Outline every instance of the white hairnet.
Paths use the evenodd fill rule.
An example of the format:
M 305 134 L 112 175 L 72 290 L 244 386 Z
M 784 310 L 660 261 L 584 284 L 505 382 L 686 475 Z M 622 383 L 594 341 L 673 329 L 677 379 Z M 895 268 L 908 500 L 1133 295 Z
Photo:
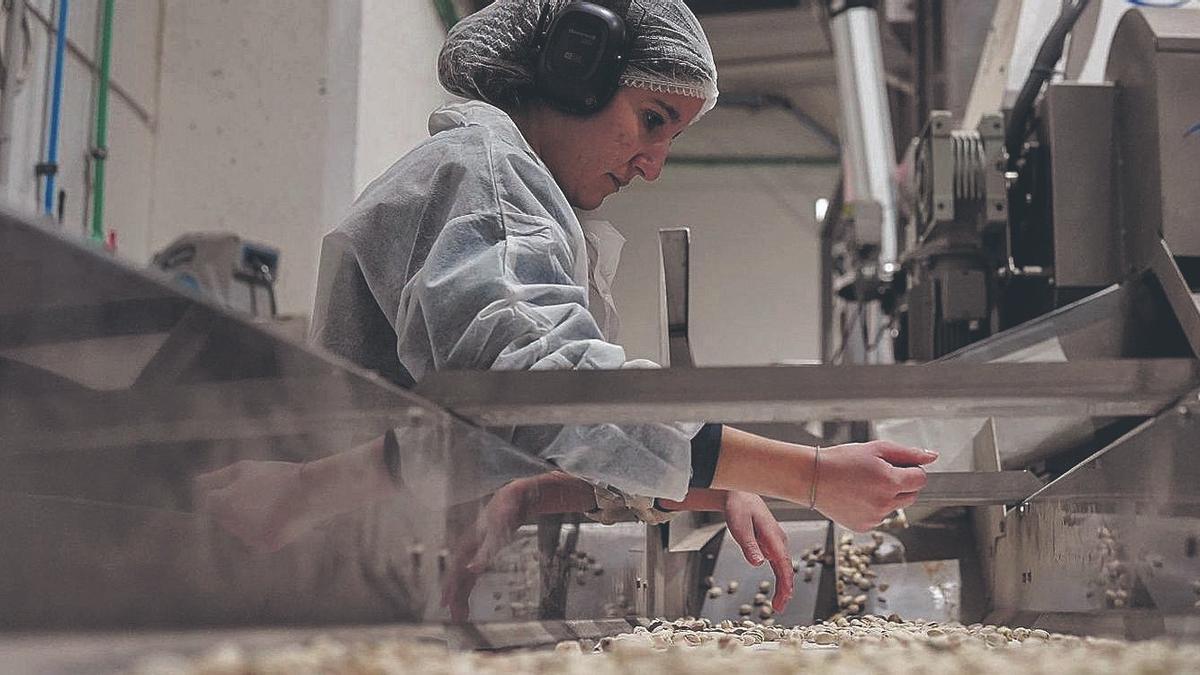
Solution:
M 502 107 L 525 100 L 533 93 L 536 70 L 535 41 L 539 16 L 545 6 L 552 11 L 566 4 L 568 0 L 499 0 L 460 21 L 450 32 L 439 56 L 439 79 L 446 90 L 466 98 L 480 100 Z M 633 41 L 626 67 L 619 81 L 622 86 L 634 87 L 704 99 L 705 103 L 696 119 L 715 106 L 718 94 L 715 63 L 708 41 L 698 20 L 681 0 L 633 0 L 629 2 L 592 1 L 623 13 Z

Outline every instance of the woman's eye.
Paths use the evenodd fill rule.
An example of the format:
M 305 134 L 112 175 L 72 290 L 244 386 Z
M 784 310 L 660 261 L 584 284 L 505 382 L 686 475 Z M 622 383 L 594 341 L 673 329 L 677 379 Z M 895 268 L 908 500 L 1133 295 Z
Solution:
M 647 111 L 644 116 L 646 125 L 648 130 L 653 131 L 661 127 L 665 124 L 665 119 L 658 113 L 654 111 Z

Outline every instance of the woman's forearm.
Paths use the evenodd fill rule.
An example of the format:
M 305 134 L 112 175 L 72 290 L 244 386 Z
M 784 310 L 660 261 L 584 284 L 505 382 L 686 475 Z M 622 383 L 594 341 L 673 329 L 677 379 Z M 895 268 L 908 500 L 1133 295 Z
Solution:
M 308 496 L 309 502 L 316 509 L 335 514 L 354 509 L 394 493 L 396 486 L 385 461 L 384 437 L 380 436 L 356 447 L 315 460 L 302 463 L 299 474 L 301 488 Z
M 723 430 L 720 453 L 711 488 L 722 490 L 739 490 L 787 500 L 807 505 L 813 476 L 815 448 L 770 439 L 726 426 Z
M 541 515 L 571 513 L 584 513 L 596 509 L 596 501 L 593 487 L 587 482 L 560 472 L 554 472 L 517 480 L 512 485 L 521 491 L 529 515 Z

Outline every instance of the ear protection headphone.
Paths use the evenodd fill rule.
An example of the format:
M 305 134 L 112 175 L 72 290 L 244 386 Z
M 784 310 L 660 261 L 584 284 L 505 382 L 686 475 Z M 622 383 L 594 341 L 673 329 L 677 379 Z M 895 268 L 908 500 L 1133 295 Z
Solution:
M 631 38 L 627 31 L 624 19 L 614 11 L 591 2 L 576 0 L 567 4 L 550 18 L 545 4 L 538 25 L 538 50 L 535 89 L 538 95 L 552 105 L 566 112 L 585 115 L 600 111 L 616 93 L 619 78 L 624 69 Z

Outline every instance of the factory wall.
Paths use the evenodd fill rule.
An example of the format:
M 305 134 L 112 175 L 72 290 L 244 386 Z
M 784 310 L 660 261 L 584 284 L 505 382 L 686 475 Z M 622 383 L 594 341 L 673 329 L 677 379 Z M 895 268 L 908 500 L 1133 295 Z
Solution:
M 335 225 L 359 191 L 411 146 L 426 136 L 426 116 L 446 95 L 434 79 L 436 55 L 445 33 L 431 3 L 414 0 L 399 3 L 389 0 L 332 0 L 325 2 L 279 2 L 275 0 L 239 0 L 235 11 L 224 1 L 168 0 L 164 32 L 162 121 L 157 162 L 152 251 L 186 230 L 229 230 L 283 249 L 278 295 L 282 313 L 309 314 L 314 293 L 320 238 Z
M 808 167 L 673 166 L 669 161 L 661 177 L 653 185 L 638 181 L 588 216 L 610 220 L 627 238 L 613 293 L 622 319 L 621 339 L 631 356 L 656 359 L 659 351 L 658 249 L 657 230 L 666 227 L 690 226 L 692 233 L 692 283 L 690 332 L 696 363 L 706 366 L 762 364 L 820 357 L 818 265 L 819 239 L 812 201 L 834 192 L 836 172 Z
M 312 304 L 320 236 L 333 225 L 360 189 L 414 143 L 426 136 L 427 113 L 447 96 L 436 83 L 434 63 L 444 32 L 431 2 L 378 0 L 118 0 L 115 4 L 105 227 L 116 231 L 118 255 L 140 265 L 181 233 L 196 230 L 225 230 L 281 248 L 283 256 L 278 291 L 281 312 L 308 314 Z M 95 114 L 96 50 L 101 0 L 72 0 L 70 7 L 58 184 L 66 192 L 63 229 L 81 233 L 90 222 L 90 154 Z M 30 46 L 14 132 L 13 180 L 3 200 L 25 212 L 41 211 L 42 189 L 33 169 L 45 154 L 56 6 L 54 0 L 30 0 Z
M 156 251 L 185 231 L 233 231 L 247 239 L 261 241 L 283 249 L 277 296 L 283 311 L 304 311 L 308 303 L 310 280 L 315 274 L 325 160 L 323 138 L 329 108 L 326 96 L 326 6 L 324 2 L 277 2 L 273 0 L 238 0 L 235 11 L 227 1 L 166 0 L 163 26 L 159 128 L 153 172 L 155 187 L 147 250 Z

